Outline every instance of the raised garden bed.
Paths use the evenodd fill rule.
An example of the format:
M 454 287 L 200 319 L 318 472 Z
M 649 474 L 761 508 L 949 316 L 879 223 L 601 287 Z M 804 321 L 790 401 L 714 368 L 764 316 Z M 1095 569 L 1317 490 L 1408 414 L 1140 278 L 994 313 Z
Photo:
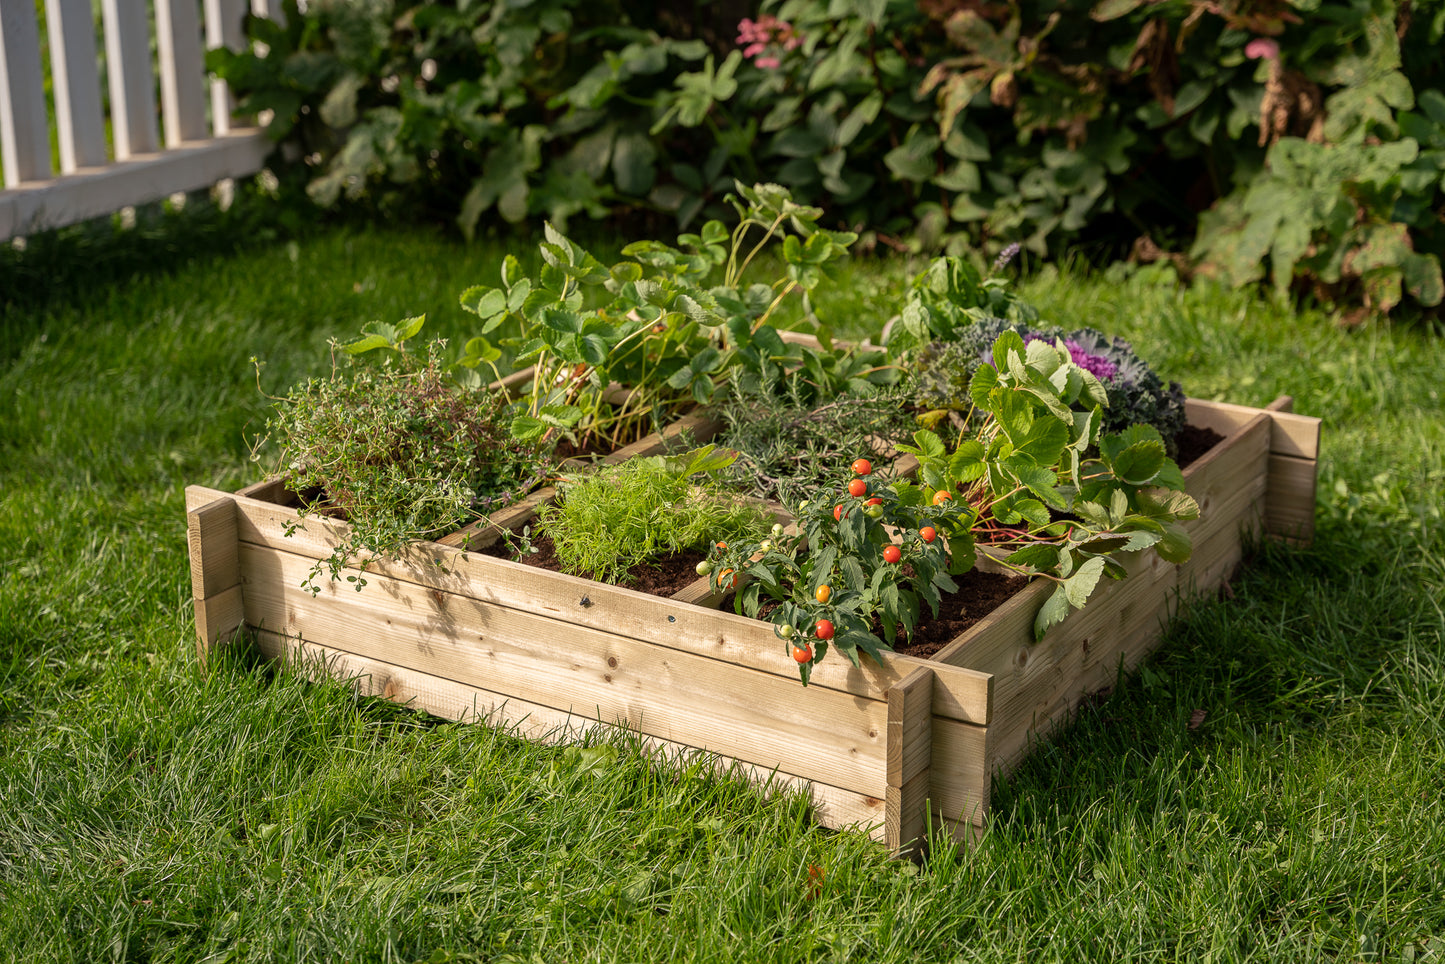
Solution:
M 298 516 L 279 483 L 264 483 L 233 494 L 196 486 L 186 489 L 199 653 L 247 629 L 262 653 L 353 680 L 358 692 L 405 702 L 442 717 L 513 725 L 529 737 L 563 738 L 597 722 L 625 725 L 664 752 L 706 750 L 762 779 L 807 787 L 821 824 L 863 827 L 896 850 L 919 838 L 930 819 L 960 835 L 972 834 L 986 819 L 991 778 L 1016 766 L 1036 740 L 1150 651 L 1183 599 L 1214 590 L 1229 578 L 1253 532 L 1305 541 L 1312 533 L 1319 420 L 1291 414 L 1285 398 L 1265 410 L 1190 400 L 1189 422 L 1219 432 L 1225 439 L 1184 471 L 1202 516 L 1187 525 L 1195 547 L 1190 561 L 1177 567 L 1154 557 L 1129 559 L 1130 579 L 1102 584 L 1086 607 L 1033 642 L 1033 617 L 1051 587 L 1033 583 L 928 659 L 894 655 L 856 669 L 840 658 L 819 662 L 806 689 L 771 625 L 710 608 L 696 585 L 668 599 L 483 555 L 461 535 L 419 545 L 401 560 L 372 560 L 362 592 L 343 582 L 327 582 L 315 598 L 300 586 L 316 560 L 329 555 L 345 523 Z M 649 451 L 651 439 L 613 457 Z

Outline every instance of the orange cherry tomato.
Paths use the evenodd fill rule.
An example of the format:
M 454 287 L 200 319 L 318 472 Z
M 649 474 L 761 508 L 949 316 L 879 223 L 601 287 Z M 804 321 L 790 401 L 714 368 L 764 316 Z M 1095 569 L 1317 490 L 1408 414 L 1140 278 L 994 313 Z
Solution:
M 819 586 L 815 592 L 815 597 L 818 603 L 826 605 L 831 597 L 832 591 L 829 585 L 824 584 Z
M 853 462 L 852 469 L 855 474 L 861 476 L 866 476 L 871 474 L 872 470 L 871 462 L 863 458 L 859 458 Z
M 810 645 L 799 643 L 792 646 L 792 656 L 798 664 L 810 663 L 813 658 L 813 651 Z
M 951 493 L 945 490 L 939 490 L 935 495 L 933 499 L 933 505 L 941 505 L 952 498 Z

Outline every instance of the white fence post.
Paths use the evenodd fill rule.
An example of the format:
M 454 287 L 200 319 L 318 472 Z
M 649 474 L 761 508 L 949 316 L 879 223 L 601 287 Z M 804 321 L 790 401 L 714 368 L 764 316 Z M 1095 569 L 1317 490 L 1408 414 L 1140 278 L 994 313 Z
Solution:
M 90 0 L 46 0 L 47 30 L 51 55 L 52 79 L 61 173 L 74 173 L 78 168 L 104 165 L 108 158 L 102 113 L 93 15 Z
M 48 131 L 38 33 L 33 3 L 0 2 L 0 162 L 4 167 L 6 187 L 30 180 L 48 178 L 51 172 Z
M 139 154 L 154 152 L 159 147 L 153 88 L 153 76 L 150 68 L 148 19 L 145 0 L 103 0 L 102 4 L 114 143 L 116 160 L 124 160 Z

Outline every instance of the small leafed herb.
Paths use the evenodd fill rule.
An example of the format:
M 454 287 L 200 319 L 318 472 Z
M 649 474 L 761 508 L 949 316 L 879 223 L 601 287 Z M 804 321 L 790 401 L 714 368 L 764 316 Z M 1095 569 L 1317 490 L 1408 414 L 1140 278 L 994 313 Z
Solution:
M 462 387 L 449 377 L 438 356 L 443 343 L 433 341 L 422 358 L 400 349 L 401 338 L 381 359 L 337 364 L 326 378 L 313 378 L 279 400 L 267 428 L 282 446 L 281 470 L 290 474 L 292 490 L 303 494 L 302 516 L 316 514 L 343 515 L 350 524 L 345 540 L 309 575 L 306 588 L 319 593 L 316 578 L 324 568 L 336 580 L 351 561 L 365 554 L 396 555 L 413 542 L 436 535 L 521 496 L 540 480 L 536 446 L 512 437 L 506 395 L 485 389 Z M 359 574 L 345 577 L 360 589 L 366 580 Z
M 538 515 L 541 530 L 551 538 L 563 571 L 615 583 L 625 581 L 630 568 L 679 552 L 737 539 L 757 539 L 771 521 L 759 507 L 729 498 L 711 476 L 733 462 L 735 453 L 709 445 L 680 455 L 635 459 L 563 480 L 559 502 L 543 508 Z

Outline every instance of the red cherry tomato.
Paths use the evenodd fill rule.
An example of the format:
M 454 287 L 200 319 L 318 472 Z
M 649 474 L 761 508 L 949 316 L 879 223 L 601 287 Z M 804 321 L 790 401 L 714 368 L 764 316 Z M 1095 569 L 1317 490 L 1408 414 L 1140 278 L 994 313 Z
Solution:
M 835 521 L 840 521 L 843 516 L 843 509 L 841 505 L 835 506 L 834 515 Z
M 859 458 L 853 462 L 852 469 L 855 474 L 861 476 L 866 476 L 871 474 L 872 470 L 871 462 L 863 458 Z
M 813 651 L 810 645 L 800 643 L 792 646 L 792 656 L 798 664 L 810 663 L 813 658 Z
M 815 626 L 815 634 L 818 639 L 823 640 L 829 640 L 833 638 L 835 633 L 835 628 L 832 622 L 826 619 L 819 619 Z
M 848 489 L 849 494 L 854 497 L 861 497 L 865 495 L 867 491 L 867 484 L 862 478 L 852 480 L 849 484 Z
M 870 506 L 875 505 L 881 505 L 883 500 L 879 497 L 874 497 L 867 501 L 866 505 Z
M 931 543 L 935 541 L 936 537 L 936 530 L 930 526 L 925 526 L 920 531 L 920 536 L 925 543 Z
M 884 548 L 883 553 L 884 561 L 890 564 L 895 564 L 899 562 L 901 558 L 901 551 L 897 545 L 889 545 Z

